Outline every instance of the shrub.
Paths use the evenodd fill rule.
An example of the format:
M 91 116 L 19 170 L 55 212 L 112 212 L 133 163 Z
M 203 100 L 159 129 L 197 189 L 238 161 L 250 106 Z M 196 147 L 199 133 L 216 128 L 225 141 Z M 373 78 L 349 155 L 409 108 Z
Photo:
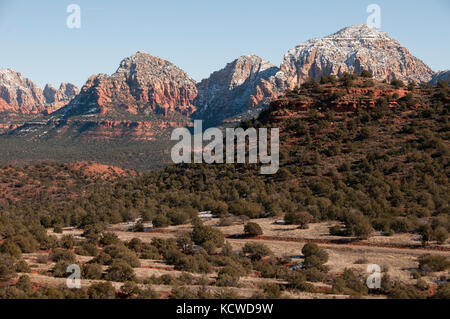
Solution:
M 176 240 L 177 246 L 183 253 L 188 253 L 192 251 L 194 244 L 191 238 L 188 234 L 179 234 Z
M 222 217 L 220 220 L 218 225 L 222 227 L 230 226 L 234 224 L 234 222 L 235 222 L 233 217 L 229 216 L 225 217 Z
M 433 238 L 433 231 L 430 225 L 426 224 L 426 225 L 421 226 L 419 230 L 419 234 L 421 235 L 421 240 L 423 245 L 426 246 L 430 240 L 431 241 Z
M 172 211 L 168 213 L 168 217 L 173 225 L 180 225 L 184 224 L 188 221 L 189 217 L 189 215 L 183 211 L 179 210 L 175 211 Z
M 100 279 L 102 275 L 103 270 L 100 264 L 93 263 L 91 264 L 87 264 L 83 265 L 82 270 L 82 277 L 86 279 L 94 279 L 92 280 Z
M 31 253 L 35 251 L 39 248 L 39 244 L 35 238 L 34 238 L 30 235 L 25 236 L 23 235 L 19 235 L 12 238 L 12 241 L 20 248 L 23 253 Z
M 345 269 L 342 275 L 338 277 L 333 280 L 332 289 L 333 293 L 338 293 L 357 294 L 364 295 L 368 293 L 368 289 L 366 285 L 362 281 L 357 278 L 353 272 L 349 269 Z
M 98 263 L 102 265 L 107 265 L 111 264 L 112 260 L 113 260 L 111 256 L 108 254 L 104 252 L 102 252 L 95 258 L 90 261 L 92 263 Z
M 31 273 L 31 269 L 28 264 L 28 263 L 23 260 L 19 260 L 15 265 L 15 271 L 21 273 Z
M 169 226 L 171 221 L 170 220 L 169 218 L 162 214 L 158 214 L 153 220 L 152 223 L 155 228 L 161 228 Z
M 151 245 L 144 247 L 141 252 L 140 258 L 145 259 L 158 259 L 160 258 L 160 254 L 157 248 Z
M 328 84 L 326 83 L 336 84 L 337 80 L 336 76 L 334 75 L 324 75 L 321 77 L 320 84 Z
M 270 249 L 265 245 L 260 243 L 248 242 L 250 243 L 246 243 L 242 249 L 242 252 L 247 255 L 253 260 L 259 260 L 266 256 L 272 255 L 272 253 Z
M 438 286 L 437 292 L 434 296 L 434 298 L 439 299 L 450 299 L 450 282 L 446 282 L 448 283 L 443 283 Z
M 18 245 L 17 245 L 13 242 L 9 240 L 7 240 L 0 244 L 0 253 L 5 254 L 7 254 L 15 258 L 21 258 L 21 250 Z
M 360 140 L 365 140 L 371 137 L 372 136 L 372 132 L 371 132 L 370 128 L 366 127 L 363 127 L 360 132 L 358 138 Z
M 306 277 L 307 280 L 313 282 L 323 282 L 327 280 L 327 267 L 326 267 L 321 264 L 311 267 L 305 266 L 306 269 L 302 270 L 302 271 Z M 308 257 L 311 258 L 313 257 Z
M 198 268 L 197 272 L 206 274 L 207 273 L 211 273 L 213 269 L 211 265 L 205 256 L 200 254 L 197 254 L 191 257 L 197 260 L 196 261 L 198 266 Z M 187 270 L 189 269 L 184 269 Z
M 65 262 L 70 264 L 74 263 L 76 259 L 74 254 L 70 251 L 65 249 L 59 248 L 53 251 L 50 256 L 51 260 L 55 262 Z
M 140 289 L 137 296 L 137 299 L 155 299 L 159 298 L 159 294 L 152 289 L 152 287 L 145 287 L 147 288 Z
M 133 238 L 127 243 L 127 247 L 132 250 L 136 252 L 139 252 L 141 248 L 142 244 L 142 240 L 138 238 Z
M 442 245 L 443 244 L 446 242 L 449 235 L 447 230 L 444 227 L 440 226 L 436 228 L 433 233 L 433 237 L 437 242 L 437 243 Z
M 288 282 L 289 286 L 291 289 L 295 289 L 300 291 L 311 292 L 313 293 L 316 292 L 315 286 L 311 284 L 306 282 L 306 276 L 299 272 L 297 271 L 293 273 L 288 277 Z
M 390 228 L 397 233 L 407 233 L 411 231 L 412 229 L 411 221 L 405 218 L 397 218 L 390 224 Z
M 0 254 L 0 279 L 6 280 L 12 278 L 16 277 L 16 273 L 14 265 L 14 258 L 9 255 L 5 254 Z
M 93 284 L 89 287 L 87 292 L 90 299 L 114 299 L 116 295 L 115 290 L 111 283 L 107 282 L 100 282 L 102 283 Z
M 115 260 L 108 269 L 106 274 L 105 277 L 106 280 L 123 282 L 125 281 L 134 280 L 135 276 L 133 268 L 127 263 L 122 260 Z
M 243 270 L 237 267 L 233 267 L 232 265 L 228 265 L 224 267 L 219 271 L 219 275 L 227 275 L 239 277 L 242 275 L 243 275 Z
M 139 267 L 140 263 L 135 253 L 122 244 L 117 245 L 110 245 L 105 247 L 102 253 L 98 256 L 96 260 L 101 264 L 108 264 L 115 260 L 119 259 L 127 263 L 132 267 Z M 106 260 L 101 261 L 103 256 Z M 110 256 L 110 258 L 107 257 Z
M 354 264 L 368 264 L 369 262 L 367 258 L 365 257 L 361 258 L 360 258 L 355 261 Z
M 63 230 L 61 225 L 54 225 L 53 232 L 55 233 L 59 233 L 59 234 L 63 233 Z
M 349 88 L 353 86 L 354 85 L 354 81 L 351 79 L 350 78 L 346 78 L 343 82 L 344 87 Z
M 195 226 L 191 235 L 191 237 L 195 244 L 203 246 L 208 243 L 210 243 L 217 247 L 222 245 L 224 241 L 224 235 L 218 230 L 210 226 L 198 225 L 196 226 Z
M 308 224 L 312 221 L 312 217 L 309 213 L 305 212 L 289 212 L 285 215 L 284 219 L 286 224 L 293 225 L 299 225 L 300 230 L 301 229 L 306 229 L 308 228 Z
M 110 233 L 105 233 L 100 240 L 100 244 L 104 246 L 106 246 L 120 243 L 120 240 L 116 234 L 114 233 L 108 232 Z
M 74 245 L 74 237 L 71 235 L 63 235 L 60 240 L 60 247 L 67 249 L 72 249 Z
M 429 272 L 438 272 L 443 271 L 449 268 L 450 266 L 450 262 L 447 257 L 438 255 L 434 255 L 426 254 L 427 255 L 420 256 L 418 260 L 419 260 L 419 270 L 426 273 Z
M 85 242 L 81 247 L 77 247 L 75 250 L 76 254 L 84 256 L 91 256 L 96 257 L 98 254 L 98 249 L 96 245 L 92 243 L 88 242 Z
M 138 294 L 140 290 L 136 283 L 130 281 L 126 281 L 120 288 L 120 292 L 128 297 L 130 297 Z
M 257 271 L 261 272 L 261 276 L 264 278 L 272 278 L 277 277 L 279 268 L 278 267 L 274 262 L 254 262 L 254 269 Z
M 305 269 L 316 269 L 322 271 L 328 270 L 324 265 L 328 260 L 328 253 L 324 250 L 320 248 L 317 244 L 313 243 L 306 243 L 302 249 L 302 252 L 305 257 L 304 264 Z
M 397 79 L 393 79 L 395 80 L 392 80 L 390 84 L 394 87 L 394 88 L 399 89 L 403 87 L 404 87 L 404 85 L 403 81 Z
M 264 212 L 264 208 L 261 204 L 248 201 L 244 200 L 237 200 L 229 205 L 229 211 L 230 213 L 238 216 L 242 215 L 246 216 L 250 218 L 259 218 L 263 216 Z
M 357 211 L 353 210 L 349 212 L 344 216 L 344 222 L 346 226 L 346 232 L 350 235 L 355 236 L 360 239 L 367 239 L 373 231 L 373 228 L 368 218 Z
M 171 293 L 169 296 L 170 299 L 196 299 L 197 297 L 197 295 L 195 291 L 186 287 L 182 286 L 181 287 L 177 287 L 172 289 Z
M 362 76 L 360 77 L 369 78 L 373 78 L 373 73 L 371 71 L 367 70 L 363 70 L 360 75 Z
M 219 272 L 218 278 L 215 284 L 220 287 L 238 287 L 239 285 L 239 276 L 234 276 L 226 274 L 220 273 Z
M 373 87 L 375 86 L 375 82 L 371 80 L 368 80 L 364 81 L 362 86 L 365 88 Z M 371 91 L 369 91 L 369 95 L 372 94 L 373 96 L 373 92 Z
M 43 254 L 39 254 L 36 259 L 37 263 L 42 264 L 47 264 L 49 261 L 49 255 Z
M 69 274 L 69 272 L 67 272 L 67 268 L 71 264 L 63 260 L 61 260 L 56 263 L 52 270 L 52 273 L 54 277 L 58 277 L 62 278 L 63 277 L 67 277 Z
M 251 237 L 258 236 L 259 236 L 263 234 L 263 232 L 260 226 L 256 223 L 252 222 L 248 222 L 245 226 L 244 229 L 244 233 L 248 236 L 253 236 Z
M 309 79 L 302 84 L 302 88 L 309 89 L 316 89 L 320 87 L 319 83 L 313 78 L 311 79 Z
M 32 291 L 32 287 L 30 278 L 26 275 L 21 275 L 23 276 L 20 276 L 17 283 L 16 284 L 16 288 L 28 293 Z
M 231 289 L 223 289 L 219 290 L 214 293 L 214 297 L 217 299 L 238 299 L 239 297 L 238 293 L 235 290 Z
M 98 242 L 100 239 L 104 229 L 103 225 L 99 224 L 90 224 L 92 225 L 87 225 L 84 229 L 84 231 L 81 236 L 92 242 Z
M 407 285 L 400 283 L 395 283 L 388 293 L 388 298 L 391 299 L 425 299 L 426 297 L 426 292 L 422 291 L 411 285 Z
M 144 228 L 144 224 L 142 220 L 139 220 L 139 221 L 135 223 L 136 224 L 132 227 L 132 231 L 135 232 L 144 232 L 145 226 Z
M 308 243 L 304 245 L 302 249 L 302 254 L 306 257 L 315 256 L 319 257 L 322 262 L 324 263 L 328 261 L 328 255 L 325 250 L 321 249 L 317 244 L 313 243 Z
M 263 289 L 265 297 L 269 299 L 277 299 L 281 298 L 282 294 L 282 290 L 280 284 L 270 283 L 265 285 L 264 285 Z

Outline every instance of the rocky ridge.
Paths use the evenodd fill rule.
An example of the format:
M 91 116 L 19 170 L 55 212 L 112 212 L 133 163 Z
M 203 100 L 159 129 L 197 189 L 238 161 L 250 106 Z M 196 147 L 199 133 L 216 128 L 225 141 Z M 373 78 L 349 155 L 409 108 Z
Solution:
M 45 99 L 42 90 L 34 84 L 31 80 L 24 78 L 21 74 L 10 69 L 6 69 L 0 68 L 0 113 L 5 112 L 9 113 L 30 114 L 34 114 L 42 112 L 45 108 Z
M 79 89 L 74 85 L 70 83 L 61 83 L 59 90 L 47 84 L 44 91 L 36 85 L 29 79 L 23 77 L 20 73 L 13 70 L 0 68 L 0 113 L 7 113 L 12 116 L 44 113 L 47 114 L 51 113 L 65 105 L 79 93 Z
M 434 74 L 430 82 L 430 84 L 435 85 L 439 82 L 441 81 L 445 81 L 449 83 L 450 83 L 450 70 L 445 70 L 447 71 L 440 71 Z
M 197 85 L 198 91 L 198 95 L 194 103 L 198 108 L 195 117 L 208 119 L 215 118 L 220 120 L 226 117 L 235 115 L 249 108 L 254 108 L 263 104 L 267 104 L 272 99 L 278 96 L 280 92 L 277 86 L 271 80 L 280 69 L 274 65 L 255 55 L 243 55 L 232 62 L 227 64 L 224 68 L 211 74 L 209 78 L 203 80 Z
M 74 85 L 70 83 L 61 83 L 59 89 L 54 88 L 54 87 L 49 84 L 46 85 L 43 92 L 45 98 L 47 103 L 51 104 L 52 103 L 64 102 L 68 102 L 72 99 L 79 93 L 79 89 Z
M 123 114 L 141 114 L 158 113 L 166 115 L 170 112 L 177 112 L 187 115 L 191 114 L 194 110 L 192 102 L 197 95 L 195 81 L 189 78 L 186 73 L 171 63 L 167 61 L 144 52 L 137 52 L 136 54 L 123 60 L 115 73 L 111 75 L 100 74 L 91 76 L 82 88 L 80 92 L 62 112 L 67 116 L 79 114 L 98 114 L 102 115 Z
M 227 119 L 231 122 L 254 116 L 266 105 L 288 89 L 294 89 L 310 78 L 320 79 L 322 75 L 350 73 L 359 73 L 363 70 L 370 70 L 376 79 L 412 81 L 435 83 L 441 79 L 448 79 L 448 71 L 435 74 L 428 66 L 414 56 L 396 40 L 391 38 L 384 32 L 371 28 L 366 25 L 358 25 L 345 28 L 329 36 L 310 40 L 288 51 L 280 68 L 256 55 L 244 55 L 229 63 L 222 69 L 213 73 L 207 78 L 198 83 L 191 79 L 184 71 L 167 61 L 144 52 L 138 52 L 132 56 L 122 60 L 116 72 L 111 75 L 99 74 L 90 77 L 80 91 L 74 85 L 62 83 L 59 90 L 48 84 L 43 91 L 18 73 L 11 70 L 0 69 L 0 112 L 18 112 L 26 114 L 53 113 L 58 117 L 68 118 L 75 116 L 95 117 L 99 123 L 103 120 L 146 122 L 155 115 L 169 118 L 168 114 L 177 114 L 190 118 L 201 119 L 218 124 L 223 123 Z M 12 124 L 8 122 L 5 127 Z
M 365 25 L 355 25 L 343 29 L 329 36 L 310 40 L 288 51 L 280 68 L 282 73 L 278 76 L 285 78 L 286 87 L 292 89 L 310 78 L 320 79 L 321 75 L 340 75 L 345 72 L 351 73 L 355 72 L 359 73 L 363 70 L 370 70 L 376 79 L 392 81 L 390 80 L 397 79 L 404 81 L 429 82 L 434 72 L 420 60 L 415 57 L 396 40 L 391 38 L 386 33 Z

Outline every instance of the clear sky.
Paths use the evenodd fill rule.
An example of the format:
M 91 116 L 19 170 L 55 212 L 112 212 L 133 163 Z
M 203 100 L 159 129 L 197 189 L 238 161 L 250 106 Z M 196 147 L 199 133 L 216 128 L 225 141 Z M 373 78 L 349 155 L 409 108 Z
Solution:
M 92 73 L 114 73 L 123 58 L 141 50 L 168 60 L 185 70 L 193 79 L 200 80 L 241 55 L 254 53 L 278 65 L 282 62 L 283 56 L 289 49 L 309 39 L 331 34 L 346 26 L 365 23 L 368 15 L 365 8 L 373 2 L 381 7 L 381 29 L 395 38 L 435 71 L 450 68 L 450 0 L 429 0 L 425 1 L 409 0 L 330 1 L 308 0 L 151 0 L 144 1 L 130 0 L 123 1 L 103 0 L 0 0 L 0 67 L 15 69 L 42 87 L 48 82 L 58 87 L 60 82 L 72 82 L 80 87 Z M 66 24 L 68 4 L 77 3 L 81 9 L 81 29 L 69 29 Z

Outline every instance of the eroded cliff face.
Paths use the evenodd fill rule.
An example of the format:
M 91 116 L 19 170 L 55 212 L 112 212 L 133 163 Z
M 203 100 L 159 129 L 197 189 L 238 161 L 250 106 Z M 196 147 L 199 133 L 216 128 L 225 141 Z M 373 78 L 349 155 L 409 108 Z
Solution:
M 321 76 L 331 74 L 340 75 L 345 72 L 360 72 L 365 69 L 371 71 L 376 79 L 387 80 L 399 79 L 403 81 L 429 82 L 434 72 L 420 60 L 415 57 L 395 39 L 391 39 L 386 33 L 369 27 L 365 25 L 357 25 L 345 28 L 329 36 L 308 41 L 288 51 L 281 66 L 281 72 L 279 76 L 284 78 L 287 88 L 292 89 L 310 78 L 320 79 Z
M 43 114 L 50 114 L 67 105 L 80 91 L 76 86 L 70 83 L 61 83 L 61 84 L 58 90 L 49 84 L 46 85 L 43 91 L 46 103 L 46 108 Z
M 179 119 L 186 124 L 193 119 L 202 119 L 212 125 L 234 125 L 241 120 L 257 116 L 259 111 L 289 89 L 294 89 L 310 78 L 320 79 L 321 75 L 351 73 L 369 70 L 379 79 L 437 83 L 441 79 L 448 80 L 448 71 L 435 74 L 423 62 L 411 55 L 409 51 L 385 33 L 364 25 L 358 25 L 345 28 L 329 36 L 308 41 L 288 51 L 280 68 L 255 55 L 243 55 L 199 83 L 195 83 L 185 72 L 166 60 L 141 52 L 122 60 L 116 72 L 111 75 L 99 74 L 90 77 L 80 91 L 74 85 L 62 83 L 59 90 L 49 85 L 43 91 L 18 73 L 11 70 L 0 69 L 0 113 L 8 112 L 8 119 L 1 122 L 0 132 L 14 129 L 23 122 L 18 120 L 10 121 L 11 117 L 22 117 L 26 114 L 52 114 L 51 118 L 69 120 L 74 117 L 90 123 L 87 127 L 93 131 L 106 129 L 106 135 L 126 135 L 126 129 L 142 132 L 144 139 L 165 127 L 164 120 L 176 123 Z M 355 101 L 342 101 L 338 109 L 344 108 L 355 109 Z M 108 121 L 119 121 L 110 127 Z M 376 96 L 378 92 L 365 92 Z M 116 128 L 119 133 L 113 133 Z
M 118 139 L 124 139 L 128 141 L 152 141 L 160 139 L 168 129 L 171 129 L 185 126 L 187 124 L 181 121 L 171 120 L 138 121 L 112 120 L 70 120 L 59 127 L 58 131 L 53 131 L 52 133 L 55 137 L 68 136 L 73 136 L 73 131 L 77 131 L 77 138 L 83 141 L 110 141 Z
M 450 70 L 445 70 L 447 71 L 441 71 L 434 74 L 430 82 L 430 84 L 435 85 L 439 82 L 441 81 L 445 81 L 448 83 L 450 83 Z
M 392 88 L 387 84 L 380 85 L 377 87 L 365 88 L 359 87 L 345 88 L 345 89 L 333 87 L 327 85 L 321 86 L 326 89 L 322 92 L 308 97 L 303 96 L 297 99 L 293 98 L 285 97 L 272 102 L 272 106 L 277 109 L 283 110 L 284 106 L 289 103 L 292 109 L 298 111 L 306 111 L 311 108 L 323 111 L 329 109 L 338 112 L 354 112 L 360 109 L 374 109 L 380 101 L 380 99 L 385 99 L 389 101 L 386 106 L 390 108 L 395 108 L 399 106 L 399 101 L 408 94 L 412 92 L 407 89 L 398 89 Z M 420 94 L 420 89 L 416 89 L 413 93 Z M 339 97 L 331 99 L 331 96 L 337 94 Z
M 85 114 L 97 114 L 106 115 L 152 113 L 168 114 L 170 112 L 178 112 L 189 116 L 194 110 L 193 101 L 197 95 L 196 83 L 186 73 L 168 61 L 155 57 L 143 52 L 139 52 L 134 55 L 123 60 L 115 73 L 109 76 L 102 74 L 91 76 L 76 97 L 63 111 L 68 115 Z
M 59 89 L 54 88 L 54 87 L 49 84 L 46 85 L 43 92 L 47 104 L 62 102 L 68 102 L 74 98 L 79 92 L 79 89 L 74 85 L 70 83 L 61 83 Z
M 6 69 L 0 68 L 0 113 L 6 112 L 8 113 L 31 114 L 35 114 L 41 112 L 45 109 L 45 99 L 42 90 L 34 84 L 31 80 L 24 78 L 21 74 L 10 69 Z
M 199 108 L 195 116 L 199 118 L 215 118 L 220 119 L 241 113 L 249 108 L 253 108 L 268 102 L 279 95 L 278 89 L 270 80 L 279 70 L 276 66 L 255 55 L 244 55 L 228 64 L 224 68 L 211 74 L 209 78 L 203 80 L 197 85 L 198 89 L 198 96 L 194 103 Z
M 223 69 L 213 73 L 210 77 L 197 84 L 199 94 L 194 104 L 198 107 L 195 117 L 205 119 L 216 119 L 220 120 L 252 109 L 258 106 L 266 105 L 272 100 L 276 98 L 287 89 L 293 89 L 311 78 L 320 79 L 322 75 L 328 75 L 333 74 L 339 76 L 345 72 L 352 73 L 359 73 L 364 70 L 368 70 L 373 73 L 375 79 L 390 81 L 394 79 L 399 79 L 403 81 L 421 83 L 430 81 L 434 73 L 428 66 L 414 56 L 396 40 L 391 38 L 384 32 L 371 28 L 366 25 L 358 25 L 345 28 L 327 37 L 310 40 L 290 50 L 285 56 L 280 68 L 254 55 L 243 56 L 230 63 Z
M 79 93 L 79 89 L 75 85 L 68 83 L 61 83 L 59 90 L 47 84 L 44 90 L 42 90 L 30 80 L 24 77 L 19 73 L 13 70 L 0 68 L 0 113 L 5 113 L 9 117 L 16 118 L 20 116 L 33 114 L 37 115 L 41 113 L 49 114 L 66 105 Z

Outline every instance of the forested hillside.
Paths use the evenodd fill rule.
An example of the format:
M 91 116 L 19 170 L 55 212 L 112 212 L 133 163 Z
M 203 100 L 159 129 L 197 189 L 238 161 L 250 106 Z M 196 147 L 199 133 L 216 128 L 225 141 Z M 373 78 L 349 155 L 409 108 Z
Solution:
M 373 80 L 367 71 L 360 76 L 345 73 L 339 80 L 332 76 L 324 76 L 320 83 L 313 80 L 305 83 L 299 88 L 287 92 L 286 96 L 274 102 L 257 119 L 243 122 L 242 127 L 280 127 L 280 171 L 275 175 L 263 176 L 256 165 L 209 165 L 203 164 L 170 166 L 165 169 L 143 174 L 118 174 L 114 178 L 103 176 L 89 179 L 65 165 L 51 164 L 20 168 L 11 166 L 1 169 L 0 184 L 2 191 L 0 218 L 0 239 L 15 242 L 24 253 L 55 247 L 57 242 L 46 234 L 45 228 L 71 226 L 84 228 L 133 220 L 140 217 L 158 227 L 197 222 L 198 211 L 211 211 L 214 215 L 224 218 L 229 215 L 243 215 L 253 218 L 281 216 L 288 222 L 305 227 L 308 223 L 335 220 L 342 221 L 342 226 L 332 227 L 329 233 L 363 240 L 378 230 L 387 237 L 395 233 L 420 233 L 424 244 L 440 245 L 446 242 L 450 230 L 449 197 L 449 90 L 445 82 L 440 82 L 437 87 L 409 85 L 398 81 L 384 83 Z M 53 186 L 53 191 L 30 187 L 26 180 Z

